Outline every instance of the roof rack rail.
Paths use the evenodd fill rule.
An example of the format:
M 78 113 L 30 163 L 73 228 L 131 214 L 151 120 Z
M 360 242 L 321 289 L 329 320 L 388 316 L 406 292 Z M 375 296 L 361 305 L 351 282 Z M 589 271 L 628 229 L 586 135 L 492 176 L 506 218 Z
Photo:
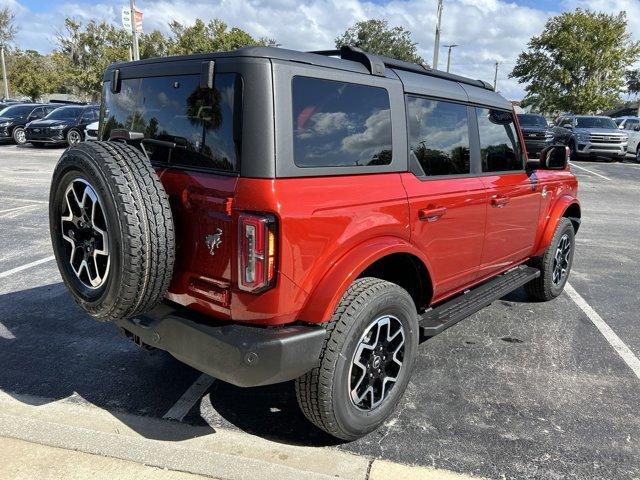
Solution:
M 356 47 L 350 46 L 343 46 L 338 50 L 324 50 L 307 52 L 327 56 L 340 56 L 342 59 L 355 61 L 364 64 L 373 75 L 384 76 L 384 68 L 386 67 L 450 80 L 478 87 L 489 90 L 494 90 L 493 86 L 488 82 L 481 80 L 477 80 L 433 69 L 424 64 L 418 64 L 387 57 L 370 54 Z

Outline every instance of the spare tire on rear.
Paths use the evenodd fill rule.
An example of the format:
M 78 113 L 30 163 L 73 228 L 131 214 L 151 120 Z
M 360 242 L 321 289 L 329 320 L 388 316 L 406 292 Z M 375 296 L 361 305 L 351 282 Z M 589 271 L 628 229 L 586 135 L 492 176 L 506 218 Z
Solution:
M 175 255 L 174 225 L 168 197 L 150 162 L 141 151 L 127 144 L 112 142 L 85 142 L 70 147 L 63 154 L 54 170 L 50 192 L 49 211 L 50 230 L 55 256 L 63 281 L 78 304 L 97 320 L 108 321 L 133 317 L 151 309 L 163 299 L 171 281 Z

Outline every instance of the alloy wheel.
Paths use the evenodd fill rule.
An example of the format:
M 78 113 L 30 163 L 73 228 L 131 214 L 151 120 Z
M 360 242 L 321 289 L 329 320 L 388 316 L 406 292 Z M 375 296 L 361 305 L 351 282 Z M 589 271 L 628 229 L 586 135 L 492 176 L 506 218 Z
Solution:
M 73 130 L 68 133 L 68 137 L 67 137 L 69 145 L 74 145 L 81 142 L 82 139 L 80 133 L 74 130 Z
M 69 245 L 66 251 L 71 268 L 80 282 L 86 287 L 93 290 L 99 288 L 105 284 L 109 271 L 110 264 L 108 231 L 106 219 L 102 204 L 95 190 L 85 179 L 77 178 L 70 183 L 65 191 L 62 208 L 61 225 L 62 237 Z
M 556 249 L 553 266 L 553 275 L 552 280 L 555 285 L 559 285 L 566 279 L 568 272 L 571 254 L 571 242 L 568 233 L 565 233 L 561 238 Z
M 25 143 L 26 143 L 26 134 L 24 130 L 22 129 L 20 129 L 16 131 L 15 135 L 15 139 L 17 143 L 21 145 Z
M 349 375 L 349 389 L 351 401 L 358 409 L 368 411 L 375 409 L 387 398 L 397 381 L 403 365 L 405 346 L 405 334 L 403 325 L 397 317 L 386 315 L 376 319 L 367 327 L 358 344 L 352 359 Z

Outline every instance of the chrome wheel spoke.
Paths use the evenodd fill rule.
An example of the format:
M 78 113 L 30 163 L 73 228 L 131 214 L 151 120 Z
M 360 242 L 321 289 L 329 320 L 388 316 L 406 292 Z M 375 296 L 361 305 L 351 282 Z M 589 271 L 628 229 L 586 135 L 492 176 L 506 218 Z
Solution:
M 70 267 L 80 282 L 89 289 L 95 289 L 103 286 L 108 274 L 110 265 L 108 229 L 106 219 L 102 205 L 96 191 L 86 180 L 78 178 L 72 181 L 67 188 L 64 195 L 61 218 L 61 229 L 62 237 L 69 245 L 68 253 Z
M 354 353 L 349 374 L 349 389 L 352 402 L 360 410 L 372 410 L 382 404 L 397 381 L 403 362 L 405 343 L 404 329 L 401 322 L 395 317 L 386 315 L 375 320 L 366 328 Z

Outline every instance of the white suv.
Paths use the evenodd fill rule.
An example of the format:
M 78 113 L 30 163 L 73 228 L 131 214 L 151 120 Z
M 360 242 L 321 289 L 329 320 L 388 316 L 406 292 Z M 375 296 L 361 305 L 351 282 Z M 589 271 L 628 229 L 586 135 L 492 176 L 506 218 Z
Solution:
M 632 155 L 635 157 L 636 161 L 640 163 L 640 117 L 628 116 L 616 119 L 616 122 L 620 130 L 624 130 L 628 135 L 627 155 Z

